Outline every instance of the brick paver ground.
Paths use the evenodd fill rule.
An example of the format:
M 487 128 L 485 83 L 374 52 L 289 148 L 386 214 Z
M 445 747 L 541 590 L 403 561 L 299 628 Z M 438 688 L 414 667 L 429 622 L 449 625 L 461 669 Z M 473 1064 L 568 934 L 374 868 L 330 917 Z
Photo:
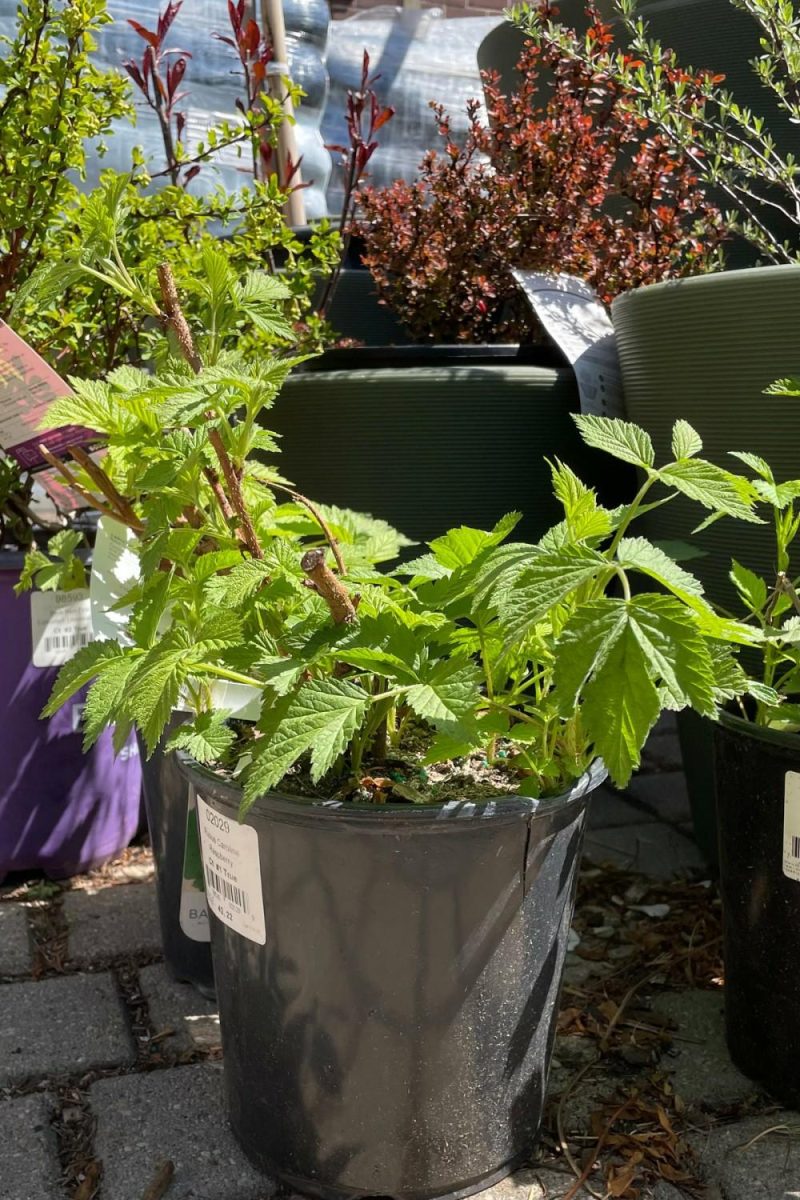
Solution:
M 51 901 L 54 945 L 69 950 L 39 961 L 52 966 L 33 979 L 26 909 L 19 900 L 0 900 L 0 1200 L 73 1200 L 80 1189 L 94 1200 L 140 1200 L 148 1194 L 160 1164 L 169 1159 L 175 1171 L 163 1200 L 266 1200 L 274 1194 L 274 1184 L 253 1171 L 226 1127 L 221 1094 L 222 1060 L 213 1005 L 169 976 L 161 962 L 153 883 L 139 866 L 144 882 L 130 882 L 138 873 L 120 870 L 124 885 L 66 892 Z M 773 1106 L 730 1064 L 724 1044 L 722 992 L 688 989 L 653 993 L 652 1017 L 678 1026 L 642 1070 L 668 1080 L 691 1114 L 691 1144 L 713 1200 L 793 1200 L 800 1197 L 800 1117 Z M 648 772 L 627 793 L 599 793 L 590 820 L 586 848 L 590 860 L 634 867 L 657 878 L 703 877 L 707 870 L 685 827 L 688 812 L 672 723 L 660 726 L 647 751 Z M 574 1034 L 557 1038 L 550 1083 L 551 1093 L 570 1095 L 563 1117 L 568 1134 L 587 1120 L 597 1102 L 620 1085 L 620 1063 L 593 1065 L 597 1042 Z M 556 1168 L 528 1168 L 492 1188 L 480 1200 L 555 1200 L 572 1193 L 576 1178 L 562 1157 Z M 612 946 L 605 962 L 585 958 L 578 941 L 569 956 L 564 1003 L 580 1008 L 590 977 L 611 978 L 624 962 L 625 946 Z M 639 1189 L 639 1200 L 688 1200 L 692 1194 L 665 1179 Z M 595 1175 L 591 1192 L 580 1188 L 575 1200 L 602 1193 Z M 601 913 L 590 922 L 599 939 L 605 934 Z M 87 1170 L 96 1183 L 82 1183 Z M 570 1093 L 578 1072 L 585 1074 Z

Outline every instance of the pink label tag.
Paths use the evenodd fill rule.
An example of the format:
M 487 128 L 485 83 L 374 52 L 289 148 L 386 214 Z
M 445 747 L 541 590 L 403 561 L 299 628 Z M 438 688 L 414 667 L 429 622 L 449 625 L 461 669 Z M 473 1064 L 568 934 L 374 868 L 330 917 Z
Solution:
M 78 426 L 67 426 L 54 430 L 38 431 L 39 426 L 50 404 L 56 399 L 71 394 L 69 386 L 43 359 L 6 324 L 0 320 L 0 447 L 27 471 L 36 471 L 48 466 L 38 449 L 42 443 L 55 454 L 60 455 L 74 445 L 86 446 L 97 439 L 98 435 L 92 431 Z

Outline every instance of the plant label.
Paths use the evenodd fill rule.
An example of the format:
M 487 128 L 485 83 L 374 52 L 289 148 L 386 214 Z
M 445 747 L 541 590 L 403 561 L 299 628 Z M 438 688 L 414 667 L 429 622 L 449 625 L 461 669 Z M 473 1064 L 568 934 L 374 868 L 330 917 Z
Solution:
M 575 372 L 582 413 L 609 417 L 625 417 L 624 400 L 620 368 L 613 326 L 605 310 L 593 290 L 585 281 L 566 274 L 553 275 L 514 269 L 513 274 L 538 319 L 565 355 Z
M 210 931 L 207 902 L 204 885 L 203 866 L 198 830 L 196 796 L 194 789 L 190 786 L 188 791 L 187 815 L 180 911 L 180 926 L 183 933 L 193 941 L 204 942 L 210 941 Z
M 234 931 L 261 945 L 265 944 L 266 938 L 258 838 L 256 830 L 216 810 L 198 794 L 196 800 L 207 902 L 215 916 Z
M 67 591 L 34 592 L 31 597 L 32 662 L 35 667 L 41 668 L 59 666 L 67 662 L 76 651 L 89 644 L 93 638 L 89 592 L 85 588 Z
M 97 433 L 77 426 L 66 426 L 58 429 L 39 432 L 39 427 L 50 403 L 71 393 L 69 386 L 37 353 L 6 324 L 0 320 L 0 447 L 26 470 L 35 472 L 48 466 L 38 448 L 41 443 L 55 454 L 61 454 L 72 445 L 86 445 L 99 439 Z
M 800 881 L 800 772 L 788 771 L 785 776 L 783 848 L 783 874 L 793 880 Z
M 99 640 L 115 640 L 125 647 L 134 644 L 125 628 L 130 617 L 130 608 L 121 611 L 114 608 L 118 601 L 129 592 L 140 579 L 140 564 L 137 549 L 138 541 L 132 530 L 116 520 L 103 516 L 98 523 L 90 580 L 91 618 L 95 637 Z

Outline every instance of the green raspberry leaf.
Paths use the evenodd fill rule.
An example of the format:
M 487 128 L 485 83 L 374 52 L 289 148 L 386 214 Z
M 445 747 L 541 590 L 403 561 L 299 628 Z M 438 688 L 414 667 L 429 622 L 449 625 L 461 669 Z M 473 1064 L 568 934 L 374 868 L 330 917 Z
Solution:
M 678 419 L 673 426 L 672 439 L 672 451 L 676 459 L 685 459 L 694 457 L 702 451 L 703 444 L 699 435 L 687 421 Z
M 590 446 L 604 451 L 621 460 L 645 469 L 651 468 L 655 460 L 655 454 L 650 436 L 642 429 L 633 423 L 619 419 L 583 414 L 572 414 L 585 443 Z

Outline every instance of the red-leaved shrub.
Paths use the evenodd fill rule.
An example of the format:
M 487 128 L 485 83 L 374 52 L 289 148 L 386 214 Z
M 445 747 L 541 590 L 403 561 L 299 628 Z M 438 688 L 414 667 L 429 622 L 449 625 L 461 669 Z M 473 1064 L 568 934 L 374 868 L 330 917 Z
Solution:
M 425 155 L 417 182 L 396 181 L 390 187 L 361 189 L 355 230 L 365 242 L 364 262 L 372 272 L 381 300 L 395 312 L 414 338 L 423 341 L 528 341 L 536 336 L 531 317 L 511 275 L 512 268 L 572 273 L 592 283 L 605 303 L 627 288 L 710 269 L 726 231 L 720 212 L 707 200 L 688 161 L 631 111 L 625 87 L 602 73 L 591 52 L 585 62 L 564 58 L 556 46 L 527 44 L 518 65 L 520 84 L 510 97 L 501 93 L 497 75 L 484 75 L 488 124 L 483 125 L 478 101 L 468 104 L 469 128 L 462 145 L 455 143 L 444 107 L 433 103 L 444 147 Z M 614 44 L 612 31 L 590 4 L 588 43 L 598 55 Z

